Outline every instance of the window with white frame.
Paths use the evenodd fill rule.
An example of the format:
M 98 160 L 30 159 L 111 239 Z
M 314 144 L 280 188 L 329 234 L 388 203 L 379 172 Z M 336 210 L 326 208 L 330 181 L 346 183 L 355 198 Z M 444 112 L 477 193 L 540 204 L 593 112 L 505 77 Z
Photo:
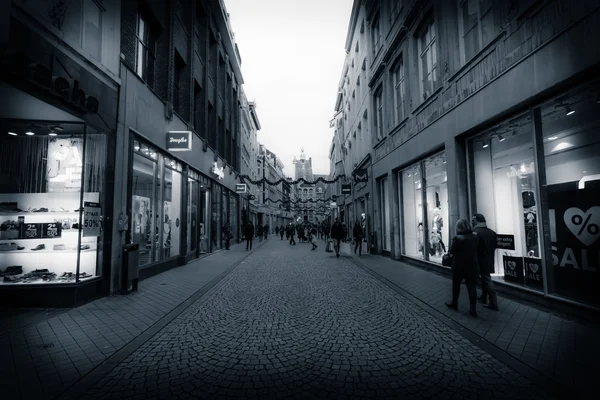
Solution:
M 491 41 L 495 32 L 495 28 L 492 9 L 492 0 L 458 0 L 459 14 L 459 33 L 461 37 L 460 45 L 462 62 L 465 63 L 473 57 L 486 45 Z
M 432 15 L 425 23 L 418 36 L 419 68 L 420 89 L 423 100 L 429 97 L 437 87 L 437 60 L 436 37 L 435 23 Z
M 153 86 L 154 80 L 155 52 L 155 36 L 153 30 L 149 24 L 147 19 L 140 14 L 138 17 L 137 42 L 137 51 L 136 72 L 148 85 Z
M 379 11 L 375 16 L 372 23 L 371 28 L 371 41 L 372 45 L 373 53 L 376 54 L 382 45 L 381 40 L 380 22 L 379 21 L 380 18 Z
M 400 57 L 396 62 L 393 67 L 392 71 L 392 75 L 394 90 L 394 106 L 395 125 L 399 124 L 404 118 L 404 113 L 405 85 L 405 79 L 403 59 Z
M 374 123 L 376 134 L 377 140 L 383 139 L 383 115 L 384 111 L 383 92 L 383 88 L 381 84 L 375 92 L 374 100 L 374 104 L 376 112 L 374 119 Z

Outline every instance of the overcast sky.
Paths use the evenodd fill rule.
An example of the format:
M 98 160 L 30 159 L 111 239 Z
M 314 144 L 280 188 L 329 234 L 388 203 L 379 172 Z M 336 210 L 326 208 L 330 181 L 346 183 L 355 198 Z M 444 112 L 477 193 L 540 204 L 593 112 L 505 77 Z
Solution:
M 256 101 L 258 117 L 262 128 L 258 135 L 259 142 L 277 155 L 285 165 L 284 173 L 288 176 L 294 176 L 293 157 L 298 156 L 303 146 L 307 157 L 313 158 L 313 173 L 318 174 L 329 174 L 328 152 L 333 134 L 328 122 L 333 116 L 338 84 L 341 75 L 345 54 L 344 46 L 353 0 L 224 0 L 242 59 L 242 74 L 244 78 L 244 90 L 249 101 Z

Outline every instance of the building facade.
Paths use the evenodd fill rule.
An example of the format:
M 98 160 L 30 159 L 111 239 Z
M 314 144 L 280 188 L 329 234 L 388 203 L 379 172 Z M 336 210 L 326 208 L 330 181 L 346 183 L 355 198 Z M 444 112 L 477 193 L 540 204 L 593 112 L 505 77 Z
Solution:
M 56 4 L 45 1 L 15 1 L 1 2 L 0 43 L 1 61 L 0 98 L 0 266 L 3 275 L 0 284 L 0 301 L 13 307 L 67 307 L 91 298 L 108 294 L 111 289 L 112 260 L 116 244 L 111 229 L 114 204 L 113 200 L 117 128 L 117 103 L 120 84 L 119 63 L 121 7 L 120 0 L 107 0 L 100 4 L 91 0 Z
M 600 192 L 600 142 L 596 131 L 600 112 L 600 83 L 597 78 L 600 67 L 600 47 L 588 45 L 590 37 L 600 37 L 600 1 L 567 2 L 555 0 L 493 2 L 489 1 L 380 1 L 365 1 L 369 52 L 366 58 L 372 109 L 372 178 L 374 182 L 375 223 L 378 251 L 393 257 L 440 265 L 458 219 L 482 213 L 499 236 L 494 281 L 540 295 L 597 308 L 600 302 L 600 243 L 595 211 Z
M 354 2 L 348 29 L 345 46 L 346 55 L 338 87 L 338 92 L 335 104 L 335 113 L 333 118 L 334 134 L 332 141 L 332 151 L 338 150 L 340 165 L 337 166 L 337 174 L 343 173 L 349 179 L 336 182 L 336 195 L 341 196 L 336 199 L 339 207 L 338 214 L 343 222 L 348 226 L 353 226 L 357 220 L 361 221 L 365 235 L 365 241 L 369 241 L 371 237 L 370 233 L 373 227 L 371 218 L 373 214 L 371 198 L 372 194 L 372 181 L 355 183 L 354 178 L 357 174 L 369 176 L 371 165 L 371 150 L 372 146 L 370 117 L 372 117 L 369 86 L 370 70 L 368 65 L 369 37 L 366 25 L 366 8 L 364 2 Z M 341 194 L 341 187 L 344 183 L 352 185 L 350 194 Z M 331 171 L 335 171 L 336 165 L 334 164 Z
M 240 158 L 241 160 L 240 173 L 247 176 L 253 180 L 259 179 L 258 162 L 257 163 L 259 146 L 258 139 L 258 132 L 261 128 L 256 109 L 256 102 L 248 102 L 242 88 L 241 95 L 241 114 L 240 121 L 241 137 L 240 144 L 241 151 Z M 242 196 L 244 204 L 242 208 L 242 221 L 245 222 L 248 218 L 256 227 L 258 210 L 257 208 L 258 200 L 261 193 L 258 186 L 247 183 L 247 193 Z

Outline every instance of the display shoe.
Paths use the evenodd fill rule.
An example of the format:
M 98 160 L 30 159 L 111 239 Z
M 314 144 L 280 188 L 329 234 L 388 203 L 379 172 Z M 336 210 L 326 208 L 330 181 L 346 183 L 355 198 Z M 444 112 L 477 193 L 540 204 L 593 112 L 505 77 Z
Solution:
M 18 283 L 22 281 L 22 277 L 18 276 L 4 276 L 3 281 L 6 283 Z
M 10 251 L 17 250 L 18 248 L 17 244 L 13 242 L 9 243 L 0 243 L 0 251 Z
M 26 248 L 22 246 L 17 246 L 17 250 L 23 250 Z
M 79 229 L 79 225 L 78 223 L 74 223 L 72 226 L 73 229 Z
M 91 277 L 90 275 L 85 272 L 83 272 L 79 274 L 79 277 L 80 279 L 85 278 Z
M 67 250 L 67 247 L 63 244 L 56 244 L 53 246 L 53 250 Z
M 19 275 L 23 273 L 22 266 L 8 266 L 1 274 L 5 276 L 10 275 Z
M 63 222 L 62 225 L 62 230 L 67 230 L 71 229 L 71 224 L 68 222 Z
M 80 250 L 89 250 L 91 248 L 90 245 L 86 244 L 81 244 L 80 246 Z
M 45 244 L 41 244 L 37 246 L 36 247 L 31 249 L 33 251 L 37 251 L 46 249 Z
M 51 273 L 42 276 L 43 281 L 49 282 L 48 281 L 56 280 L 56 275 L 55 273 Z
M 49 211 L 48 208 L 43 207 L 38 209 L 33 209 L 33 212 L 47 212 Z

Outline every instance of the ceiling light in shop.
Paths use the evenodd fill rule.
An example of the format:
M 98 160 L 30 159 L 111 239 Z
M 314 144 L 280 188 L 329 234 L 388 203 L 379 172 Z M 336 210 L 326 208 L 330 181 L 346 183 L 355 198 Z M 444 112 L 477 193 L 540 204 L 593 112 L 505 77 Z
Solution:
M 499 137 L 499 142 L 503 142 L 505 140 L 505 136 L 504 138 L 501 134 Z
M 51 132 L 50 131 L 49 136 L 57 136 L 57 133 L 53 132 Z
M 17 133 L 12 132 L 8 132 L 9 135 L 13 136 L 17 136 Z
M 138 146 L 136 146 L 134 147 L 136 151 L 141 149 L 140 148 L 139 146 Z
M 555 140 L 559 137 L 556 136 L 552 136 L 547 139 L 551 141 L 554 140 Z
M 575 112 L 571 107 L 567 107 L 566 110 L 566 115 L 568 116 L 574 114 Z
M 563 150 L 567 149 L 574 146 L 573 144 L 566 142 L 562 142 L 558 144 L 552 149 L 552 152 Z
M 486 143 L 485 141 L 482 147 L 485 148 L 489 147 L 489 142 L 486 141 Z
M 26 135 L 31 136 L 35 135 L 35 133 L 30 130 L 27 130 L 29 131 L 25 132 Z

